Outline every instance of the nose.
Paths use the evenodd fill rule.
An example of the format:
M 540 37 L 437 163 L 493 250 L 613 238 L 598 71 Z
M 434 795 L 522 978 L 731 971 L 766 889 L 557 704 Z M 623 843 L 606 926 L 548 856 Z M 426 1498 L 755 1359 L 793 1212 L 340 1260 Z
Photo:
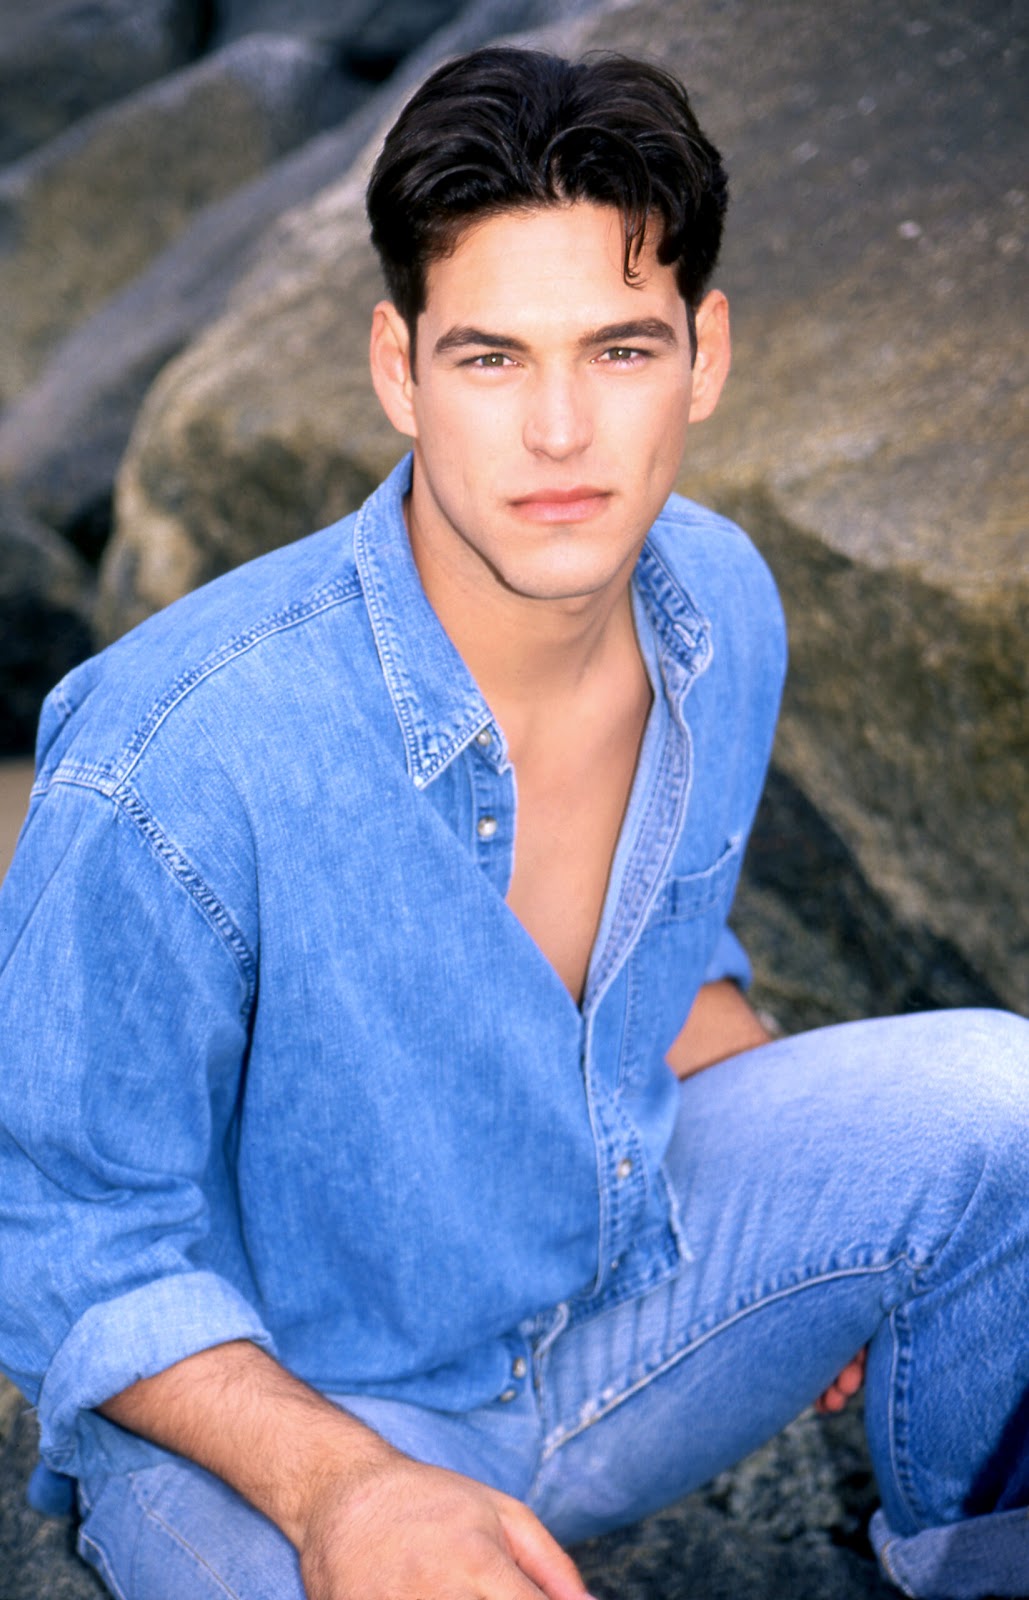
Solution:
M 593 426 L 584 385 L 574 372 L 552 370 L 538 372 L 528 390 L 527 405 L 523 428 L 523 441 L 528 451 L 557 460 L 568 459 L 582 452 L 592 442 Z

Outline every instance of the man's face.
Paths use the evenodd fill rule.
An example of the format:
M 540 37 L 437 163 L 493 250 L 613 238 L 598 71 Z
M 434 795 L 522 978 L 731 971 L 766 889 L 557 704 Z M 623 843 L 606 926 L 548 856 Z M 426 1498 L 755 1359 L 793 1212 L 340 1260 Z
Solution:
M 499 588 L 534 600 L 571 603 L 623 585 L 678 472 L 690 415 L 707 415 L 717 397 L 710 348 L 714 324 L 723 327 L 727 363 L 727 324 L 722 296 L 709 296 L 699 314 L 700 355 L 693 371 L 687 315 L 672 268 L 659 265 L 649 240 L 632 284 L 623 279 L 623 222 L 614 208 L 576 203 L 533 211 L 511 211 L 470 226 L 451 255 L 429 266 L 426 307 L 417 325 L 417 382 L 409 370 L 406 331 L 392 307 L 379 307 L 372 349 L 376 386 L 393 423 L 414 439 L 414 480 L 408 512 L 412 546 L 427 587 L 441 574 L 474 592 Z M 376 359 L 376 337 L 389 347 L 389 379 Z

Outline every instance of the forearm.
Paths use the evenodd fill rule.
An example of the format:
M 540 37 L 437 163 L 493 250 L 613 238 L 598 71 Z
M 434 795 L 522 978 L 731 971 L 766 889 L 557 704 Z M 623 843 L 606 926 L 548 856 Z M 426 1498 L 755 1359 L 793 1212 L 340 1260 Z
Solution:
M 378 1435 L 287 1372 L 271 1357 L 250 1343 L 232 1342 L 204 1350 L 147 1379 L 141 1380 L 98 1408 L 110 1420 L 200 1464 L 226 1482 L 277 1525 L 296 1546 L 302 1545 L 315 1503 L 330 1484 L 339 1495 L 355 1489 L 397 1455 Z
M 772 1036 L 756 1014 L 737 985 L 729 979 L 701 986 L 683 1028 L 665 1057 L 669 1065 L 679 1078 L 683 1078 L 729 1057 L 770 1042 Z
M 525 1600 L 532 1593 L 554 1600 L 589 1600 L 573 1563 L 522 1503 L 461 1475 L 416 1462 L 392 1448 L 374 1432 L 294 1378 L 254 1345 L 238 1342 L 207 1349 L 131 1387 L 99 1407 L 113 1421 L 195 1461 L 222 1478 L 281 1529 L 296 1547 L 307 1600 L 395 1600 L 396 1595 L 476 1594 L 484 1600 Z

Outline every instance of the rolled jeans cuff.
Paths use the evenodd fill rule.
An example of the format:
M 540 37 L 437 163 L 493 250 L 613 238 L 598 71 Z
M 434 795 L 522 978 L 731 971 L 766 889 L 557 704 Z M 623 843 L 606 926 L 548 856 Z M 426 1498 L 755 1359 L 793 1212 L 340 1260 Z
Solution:
M 1029 1595 L 1029 1508 L 1019 1508 L 925 1529 L 907 1537 L 892 1531 L 881 1509 L 873 1515 L 869 1532 L 883 1573 L 903 1594 L 921 1600 L 983 1600 L 987 1597 L 1012 1597 L 1023 1600 Z

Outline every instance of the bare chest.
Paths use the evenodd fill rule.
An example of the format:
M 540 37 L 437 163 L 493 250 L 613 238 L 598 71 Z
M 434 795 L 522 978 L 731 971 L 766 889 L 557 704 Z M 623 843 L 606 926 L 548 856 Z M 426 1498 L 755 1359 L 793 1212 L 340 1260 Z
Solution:
M 506 898 L 509 905 L 578 1003 L 582 997 L 588 967 L 601 916 L 614 854 L 632 787 L 649 700 L 649 691 L 627 714 L 597 737 L 555 742 L 516 762 L 518 816 L 513 873 Z

